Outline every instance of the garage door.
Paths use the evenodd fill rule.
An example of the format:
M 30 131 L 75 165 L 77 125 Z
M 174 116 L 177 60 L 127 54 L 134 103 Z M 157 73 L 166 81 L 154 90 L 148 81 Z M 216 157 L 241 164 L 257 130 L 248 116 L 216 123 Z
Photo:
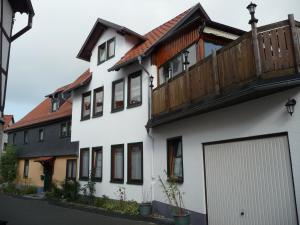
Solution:
M 295 202 L 293 182 L 291 170 L 288 141 L 286 136 L 278 136 L 272 137 L 239 141 L 226 143 L 208 144 L 204 144 L 205 173 L 206 179 L 208 225 L 298 225 Z

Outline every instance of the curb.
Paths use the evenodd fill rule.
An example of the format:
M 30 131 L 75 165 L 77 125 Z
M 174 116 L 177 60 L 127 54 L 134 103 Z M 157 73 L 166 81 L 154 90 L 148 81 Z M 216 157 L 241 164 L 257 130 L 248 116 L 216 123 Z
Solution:
M 75 203 L 56 201 L 58 200 L 44 200 L 47 201 L 49 205 L 54 205 L 66 208 L 79 210 L 98 214 L 105 216 L 112 217 L 120 218 L 137 221 L 150 222 L 159 225 L 173 225 L 174 223 L 172 220 L 163 218 L 144 217 L 137 215 L 129 215 L 123 214 L 113 211 L 108 211 L 104 209 L 86 205 Z

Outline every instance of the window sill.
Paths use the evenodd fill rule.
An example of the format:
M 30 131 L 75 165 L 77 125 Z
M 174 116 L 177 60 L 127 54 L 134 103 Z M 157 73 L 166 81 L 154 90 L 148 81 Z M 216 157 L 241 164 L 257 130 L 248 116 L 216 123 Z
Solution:
M 113 179 L 115 180 L 110 180 L 110 183 L 113 183 L 124 184 L 124 180 L 123 179 L 121 180 L 117 180 Z
M 93 178 L 92 181 L 95 182 L 102 182 L 102 178 Z
M 126 182 L 128 183 L 126 184 L 133 185 L 143 185 L 143 180 L 138 181 L 130 180 Z
M 99 61 L 97 62 L 97 66 L 101 65 L 102 64 L 108 60 L 102 60 L 104 61 Z
M 131 104 L 127 103 L 128 105 L 127 104 L 127 109 L 138 107 L 142 105 L 142 102 L 137 103 Z
M 81 118 L 80 122 L 81 121 L 83 121 L 91 119 L 90 118 L 90 116 L 86 117 Z
M 101 114 L 94 114 L 92 118 L 96 118 L 104 116 L 103 115 L 103 113 L 99 113 Z
M 184 179 L 182 178 L 172 178 L 168 177 L 167 182 L 178 183 L 179 184 L 183 184 L 184 183 Z
M 83 177 L 79 178 L 79 181 L 89 181 L 89 178 L 86 178 Z
M 121 108 L 113 109 L 112 108 L 111 113 L 114 113 L 119 112 L 124 110 L 124 107 Z

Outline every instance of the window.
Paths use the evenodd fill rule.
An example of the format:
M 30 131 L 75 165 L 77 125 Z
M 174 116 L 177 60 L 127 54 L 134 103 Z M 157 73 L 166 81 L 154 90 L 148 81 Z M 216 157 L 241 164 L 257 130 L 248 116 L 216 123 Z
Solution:
M 105 88 L 101 87 L 94 90 L 94 94 L 93 111 L 93 117 L 95 117 L 102 116 L 103 114 L 103 107 L 104 93 L 104 89 Z
M 96 181 L 102 181 L 102 165 L 103 159 L 102 154 L 102 147 L 97 147 L 92 149 L 92 168 L 93 180 Z
M 185 60 L 184 56 L 184 52 L 188 51 L 188 57 L 187 59 L 189 63 L 186 67 L 189 67 L 195 64 L 197 60 L 197 44 L 194 43 L 189 47 L 183 50 L 177 55 L 171 59 L 159 68 L 159 74 L 160 84 L 164 83 L 169 79 L 178 75 L 183 72 L 186 66 L 184 64 L 184 60 Z
M 80 180 L 88 180 L 89 178 L 89 149 L 87 148 L 85 148 L 80 150 Z
M 56 99 L 52 99 L 52 112 L 54 112 L 58 110 L 58 101 Z
M 66 171 L 66 179 L 69 180 L 76 180 L 76 159 L 69 159 L 67 160 Z
M 107 43 L 107 59 L 113 58 L 115 55 L 115 38 L 110 39 Z
M 128 144 L 128 156 L 127 154 L 128 159 L 127 166 L 128 178 L 127 183 L 132 184 L 143 184 L 143 143 L 141 142 L 139 143 L 134 143 Z
M 28 144 L 28 131 L 24 131 L 24 144 Z
M 112 112 L 115 112 L 120 111 L 124 109 L 124 80 L 122 79 L 115 81 L 112 84 Z
M 39 140 L 38 138 L 39 142 L 45 141 L 44 140 L 44 129 L 39 129 Z
M 81 120 L 86 120 L 90 119 L 91 103 L 91 92 L 87 92 L 82 95 L 82 109 Z
M 67 121 L 67 136 L 70 137 L 71 137 L 71 133 L 72 125 L 70 120 L 68 123 Z
M 178 182 L 183 182 L 183 164 L 182 145 L 182 138 L 180 137 L 176 137 L 178 138 L 174 138 L 167 140 L 167 170 L 168 178 L 173 180 L 173 179 Z
M 133 74 L 128 77 L 128 107 L 132 107 L 141 105 L 142 101 L 142 77 L 141 72 L 138 72 Z
M 68 131 L 67 127 L 67 123 L 62 123 L 61 126 L 60 133 L 60 137 L 64 138 L 67 137 L 67 133 Z
M 205 53 L 205 57 L 209 56 L 212 52 L 213 49 L 217 50 L 223 47 L 224 46 L 219 45 L 209 42 L 205 41 L 204 44 Z
M 29 170 L 29 160 L 25 160 L 24 163 L 23 178 L 28 178 Z
M 13 133 L 12 140 L 12 144 L 15 145 L 16 143 L 16 133 Z
M 123 183 L 124 181 L 124 145 L 114 145 L 112 146 L 111 147 L 111 182 L 114 183 Z
M 98 47 L 98 65 L 106 61 L 106 43 L 104 43 L 102 44 Z

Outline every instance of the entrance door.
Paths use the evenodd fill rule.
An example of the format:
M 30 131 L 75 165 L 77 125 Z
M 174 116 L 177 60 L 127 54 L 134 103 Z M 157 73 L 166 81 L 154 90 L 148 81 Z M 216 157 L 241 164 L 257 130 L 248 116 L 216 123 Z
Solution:
M 53 165 L 52 161 L 46 161 L 48 162 L 44 162 L 43 166 L 44 172 L 44 190 L 45 192 L 49 190 L 50 190 L 52 181 L 53 169 Z
M 204 145 L 205 174 L 206 180 L 207 203 L 208 225 L 298 225 L 294 190 L 287 136 L 278 136 L 272 137 L 231 142 Z

